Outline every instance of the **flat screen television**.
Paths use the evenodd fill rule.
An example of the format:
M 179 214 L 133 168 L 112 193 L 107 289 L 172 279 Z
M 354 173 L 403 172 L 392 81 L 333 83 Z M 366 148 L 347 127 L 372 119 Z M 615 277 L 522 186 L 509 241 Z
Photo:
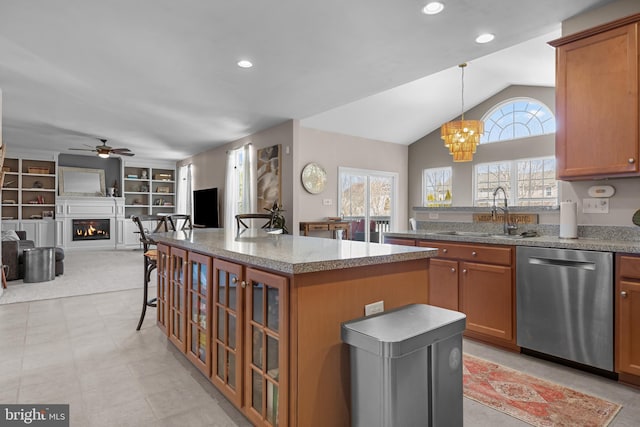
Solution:
M 210 189 L 193 190 L 194 215 L 193 219 L 194 226 L 210 228 L 219 228 L 218 209 L 218 192 L 217 188 L 208 188 Z

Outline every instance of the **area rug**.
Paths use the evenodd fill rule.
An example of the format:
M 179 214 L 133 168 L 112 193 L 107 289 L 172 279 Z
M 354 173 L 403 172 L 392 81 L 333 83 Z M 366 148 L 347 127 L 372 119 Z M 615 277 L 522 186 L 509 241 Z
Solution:
M 8 286 L 0 297 L 0 305 L 14 303 L 109 292 L 132 289 L 143 289 L 143 251 L 124 249 L 120 250 L 68 251 L 65 253 L 64 268 L 64 274 L 51 281 L 36 283 L 24 283 L 22 279 L 7 282 Z M 150 289 L 156 286 L 156 275 L 152 274 Z
M 463 374 L 464 396 L 535 426 L 591 426 L 596 427 L 608 425 L 621 408 L 621 405 L 528 375 L 494 363 L 465 354 Z

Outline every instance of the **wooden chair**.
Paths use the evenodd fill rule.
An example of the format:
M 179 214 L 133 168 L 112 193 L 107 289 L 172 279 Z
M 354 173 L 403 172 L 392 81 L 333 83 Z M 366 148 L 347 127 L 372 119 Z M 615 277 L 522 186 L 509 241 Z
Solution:
M 166 220 L 171 231 L 186 230 L 191 230 L 193 227 L 190 215 L 184 214 L 169 214 Z
M 236 221 L 237 225 L 237 229 L 240 230 L 242 225 L 243 228 L 251 228 L 245 221 L 245 220 L 250 224 L 251 224 L 250 220 L 256 219 L 260 219 L 268 221 L 261 226 L 262 229 L 271 228 L 272 226 L 272 214 L 249 213 L 251 214 L 239 214 L 235 216 Z
M 131 219 L 137 225 L 140 235 L 140 241 L 143 246 L 144 272 L 143 303 L 142 310 L 136 330 L 139 331 L 142 325 L 146 312 L 147 307 L 156 307 L 157 298 L 148 299 L 148 286 L 152 272 L 157 268 L 157 256 L 156 242 L 148 236 L 148 232 L 144 226 L 143 221 L 158 220 L 157 216 L 132 216 Z M 154 231 L 157 231 L 161 227 L 160 222 Z

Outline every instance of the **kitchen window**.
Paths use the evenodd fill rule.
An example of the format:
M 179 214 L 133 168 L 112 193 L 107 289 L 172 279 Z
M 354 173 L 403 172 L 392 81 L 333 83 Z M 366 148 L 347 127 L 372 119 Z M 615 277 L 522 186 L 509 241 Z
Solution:
M 491 206 L 493 202 L 493 192 L 498 186 L 502 186 L 506 191 L 508 198 L 508 205 L 513 206 L 558 206 L 558 183 L 555 177 L 556 162 L 554 157 L 544 157 L 546 158 L 523 159 L 508 161 L 477 164 L 474 169 L 474 206 Z
M 498 105 L 486 113 L 482 119 L 484 122 L 484 133 L 480 140 L 480 144 L 523 138 L 539 135 L 550 134 L 556 132 L 556 124 L 554 115 L 549 108 L 539 101 L 531 98 L 520 98 L 516 99 L 512 99 Z
M 431 207 L 444 206 L 449 206 L 452 202 L 452 167 L 443 167 L 441 168 L 429 168 L 423 170 L 423 206 Z

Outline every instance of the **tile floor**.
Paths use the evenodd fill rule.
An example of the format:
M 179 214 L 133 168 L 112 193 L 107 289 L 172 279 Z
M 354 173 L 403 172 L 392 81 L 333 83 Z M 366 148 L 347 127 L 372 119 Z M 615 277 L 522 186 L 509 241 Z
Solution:
M 224 399 L 206 379 L 179 354 L 155 326 L 154 313 L 151 309 L 141 331 L 135 332 L 140 306 L 141 290 L 131 290 L 0 306 L 0 403 L 70 403 L 71 426 L 93 427 L 102 426 L 250 426 L 249 422 Z M 465 339 L 464 351 L 622 404 L 623 408 L 611 426 L 637 426 L 640 419 L 640 390 L 621 385 L 613 381 L 527 356 L 510 353 Z M 472 401 L 464 399 L 465 426 L 523 426 L 522 422 Z

